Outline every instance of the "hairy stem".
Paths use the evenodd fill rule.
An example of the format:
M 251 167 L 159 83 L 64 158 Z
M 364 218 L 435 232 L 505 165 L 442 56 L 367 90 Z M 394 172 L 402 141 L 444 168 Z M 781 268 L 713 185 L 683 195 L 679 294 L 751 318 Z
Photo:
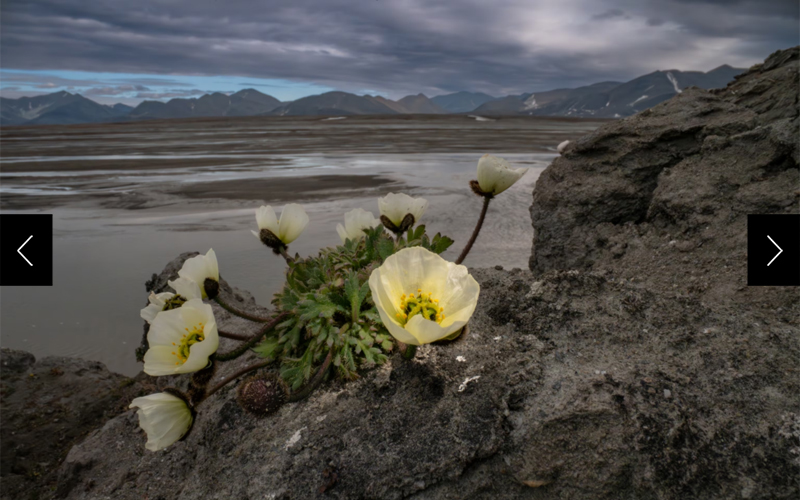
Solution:
M 309 383 L 302 387 L 297 391 L 293 393 L 288 397 L 287 401 L 294 402 L 304 399 L 310 395 L 320 384 L 323 380 L 325 374 L 331 365 L 333 350 L 329 350 L 325 359 L 316 374 L 309 382 Z
M 456 264 L 460 264 L 464 261 L 476 240 L 479 233 L 482 227 L 491 198 L 488 196 L 484 196 L 483 206 L 479 218 L 472 235 L 458 258 L 455 262 Z
M 245 342 L 236 348 L 226 353 L 216 353 L 214 356 L 217 361 L 228 361 L 236 358 L 245 353 L 257 343 L 284 318 L 290 313 L 286 312 L 283 312 L 271 320 L 262 327 L 260 331 L 251 337 Z
M 236 308 L 227 303 L 218 295 L 212 299 L 218 303 L 221 307 L 232 314 L 249 320 L 255 322 L 263 323 L 268 322 L 273 320 L 270 318 L 265 318 L 258 316 L 253 315 Z
M 279 251 L 280 255 L 284 258 L 286 262 L 290 265 L 294 263 L 294 259 L 290 256 L 289 255 L 286 250 L 287 246 L 281 246 L 280 248 L 279 246 Z
M 241 341 L 245 341 L 249 340 L 252 336 L 232 333 L 219 330 L 218 333 L 220 337 Z
M 199 404 L 206 400 L 212 395 L 227 384 L 250 372 L 267 366 L 273 362 L 272 360 L 266 360 L 243 368 L 226 377 L 223 377 L 220 381 L 205 392 L 205 396 L 203 398 L 198 404 Z

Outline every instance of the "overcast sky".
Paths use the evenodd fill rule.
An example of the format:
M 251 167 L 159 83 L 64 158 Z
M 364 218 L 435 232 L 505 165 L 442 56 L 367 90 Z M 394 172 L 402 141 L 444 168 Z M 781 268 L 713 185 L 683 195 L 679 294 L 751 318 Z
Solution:
M 1 0 L 0 5 L 0 94 L 8 98 L 67 89 L 105 103 L 199 95 L 208 91 L 234 91 L 251 86 L 285 101 L 334 89 L 398 98 L 414 92 L 432 96 L 459 90 L 482 91 L 496 96 L 576 86 L 609 80 L 623 81 L 660 69 L 698 70 L 706 71 L 723 64 L 747 68 L 776 50 L 798 45 L 798 0 L 286 0 Z

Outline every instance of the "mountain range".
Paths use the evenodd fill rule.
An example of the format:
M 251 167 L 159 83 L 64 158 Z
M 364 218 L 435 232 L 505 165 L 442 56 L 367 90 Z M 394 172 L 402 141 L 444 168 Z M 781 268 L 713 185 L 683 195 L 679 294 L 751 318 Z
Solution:
M 245 89 L 229 95 L 221 93 L 206 94 L 198 98 L 177 98 L 167 101 L 144 101 L 134 108 L 123 104 L 103 105 L 79 95 L 63 91 L 51 94 L 14 99 L 0 98 L 0 125 L 66 124 L 201 117 L 250 116 L 321 116 L 470 113 L 481 115 L 521 115 L 614 118 L 629 116 L 667 100 L 691 85 L 707 89 L 724 87 L 745 70 L 724 65 L 708 72 L 680 71 L 676 70 L 658 71 L 624 82 L 608 81 L 571 89 L 558 89 L 496 98 L 487 94 L 463 91 L 429 98 L 423 94 L 410 95 L 396 101 L 379 96 L 363 95 L 334 91 L 284 102 L 253 89 Z

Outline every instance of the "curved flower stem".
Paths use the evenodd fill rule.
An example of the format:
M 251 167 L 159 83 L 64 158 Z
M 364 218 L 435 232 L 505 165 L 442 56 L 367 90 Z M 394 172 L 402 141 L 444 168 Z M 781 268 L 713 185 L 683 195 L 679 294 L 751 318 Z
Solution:
M 218 295 L 212 299 L 224 309 L 234 315 L 250 320 L 250 321 L 262 323 L 272 321 L 272 318 L 265 318 L 253 315 L 236 308 L 227 303 Z
M 283 312 L 264 325 L 260 331 L 251 337 L 245 342 L 236 348 L 226 353 L 216 353 L 214 356 L 217 361 L 228 361 L 236 358 L 245 353 L 257 343 L 272 329 L 283 319 L 290 313 L 286 312 Z
M 252 337 L 248 335 L 242 335 L 223 331 L 219 330 L 218 333 L 220 337 L 226 338 L 234 340 L 245 341 L 249 340 Z
M 484 196 L 483 206 L 479 218 L 472 235 L 458 258 L 455 262 L 455 264 L 461 264 L 468 254 L 476 240 L 484 221 L 489 204 L 492 198 L 488 196 Z
M 220 381 L 205 392 L 205 395 L 202 400 L 194 405 L 196 406 L 203 402 L 220 389 L 226 385 L 251 371 L 268 366 L 274 360 L 266 360 L 243 368 L 226 377 L 223 377 Z
M 302 387 L 296 392 L 292 393 L 287 399 L 288 402 L 296 402 L 306 398 L 318 387 L 323 380 L 325 374 L 330 366 L 332 359 L 333 350 L 331 348 L 328 352 L 326 357 L 316 374 L 309 382 L 309 383 Z
M 294 259 L 288 254 L 286 250 L 287 246 L 282 246 L 280 247 L 279 248 L 279 252 L 280 254 L 285 260 L 290 265 L 294 263 Z

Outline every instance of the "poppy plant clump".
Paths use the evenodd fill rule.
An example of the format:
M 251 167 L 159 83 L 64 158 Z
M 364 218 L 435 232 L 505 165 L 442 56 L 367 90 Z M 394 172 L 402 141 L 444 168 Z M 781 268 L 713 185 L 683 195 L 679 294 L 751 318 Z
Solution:
M 219 265 L 214 251 L 185 260 L 177 280 L 168 283 L 176 291 L 152 294 L 141 315 L 147 322 L 148 351 L 144 354 L 145 372 L 153 376 L 192 374 L 186 393 L 170 388 L 164 392 L 136 399 L 130 407 L 138 409 L 140 424 L 148 436 L 147 449 L 158 451 L 188 436 L 198 407 L 220 388 L 254 372 L 237 390 L 239 404 L 251 414 L 262 417 L 276 412 L 283 404 L 308 397 L 328 376 L 351 381 L 361 370 L 385 363 L 395 351 L 412 360 L 418 346 L 460 337 L 478 303 L 480 287 L 462 263 L 480 231 L 490 200 L 516 182 L 527 169 L 511 169 L 505 160 L 486 156 L 478 164 L 478 180 L 470 182 L 474 192 L 484 198 L 484 208 L 472 236 L 455 264 L 439 256 L 453 244 L 453 240 L 439 233 L 429 236 L 424 225 L 418 223 L 429 206 L 425 199 L 392 193 L 378 200 L 379 218 L 362 208 L 348 212 L 336 229 L 343 244 L 319 250 L 319 254 L 303 258 L 288 253 L 288 245 L 302 235 L 310 220 L 303 207 L 293 203 L 284 208 L 279 219 L 271 206 L 263 206 L 256 210 L 257 231 L 252 232 L 267 247 L 286 260 L 286 283 L 273 299 L 274 311 L 264 318 L 236 308 L 227 301 L 220 286 Z M 213 301 L 232 314 L 261 325 L 257 334 L 245 336 L 219 329 L 212 309 L 204 300 Z M 217 365 L 237 358 L 250 351 L 264 359 L 212 383 Z M 228 352 L 218 352 L 220 336 L 239 342 Z

